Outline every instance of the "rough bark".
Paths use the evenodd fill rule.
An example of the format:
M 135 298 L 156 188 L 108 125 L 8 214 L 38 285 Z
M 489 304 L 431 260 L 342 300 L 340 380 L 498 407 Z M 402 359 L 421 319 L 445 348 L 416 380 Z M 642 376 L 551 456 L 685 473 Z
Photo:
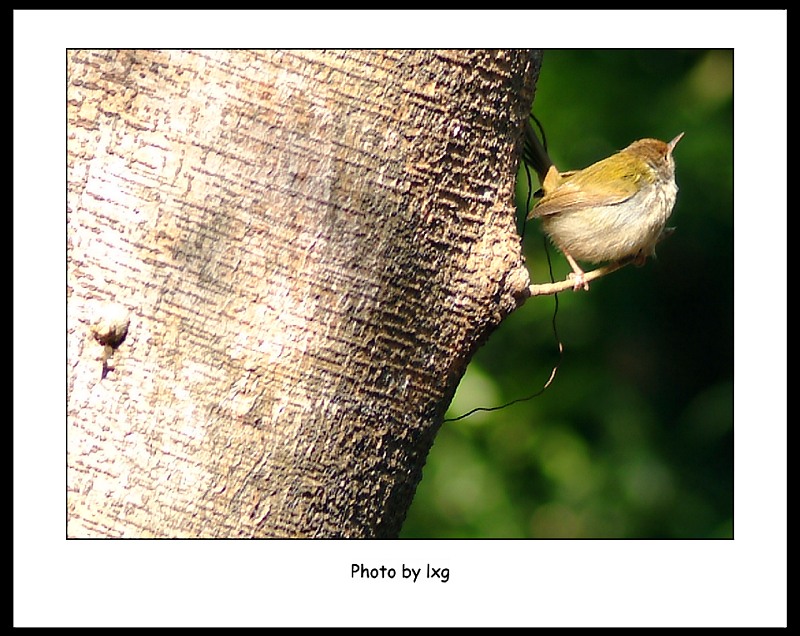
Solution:
M 474 350 L 525 296 L 528 280 L 514 223 L 513 195 L 522 129 L 532 98 L 540 58 L 525 51 L 75 51 L 68 52 L 68 535 L 75 537 L 389 537 L 399 532 L 444 412 Z

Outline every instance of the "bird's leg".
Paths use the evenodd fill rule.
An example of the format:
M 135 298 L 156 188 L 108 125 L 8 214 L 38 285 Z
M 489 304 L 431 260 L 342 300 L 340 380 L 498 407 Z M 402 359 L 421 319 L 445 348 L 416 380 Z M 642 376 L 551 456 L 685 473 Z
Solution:
M 585 279 L 585 273 L 581 268 L 573 257 L 566 251 L 562 249 L 562 252 L 568 261 L 573 271 L 570 273 L 569 277 L 573 279 L 573 290 L 577 291 L 582 288 L 587 291 L 589 290 L 589 283 Z

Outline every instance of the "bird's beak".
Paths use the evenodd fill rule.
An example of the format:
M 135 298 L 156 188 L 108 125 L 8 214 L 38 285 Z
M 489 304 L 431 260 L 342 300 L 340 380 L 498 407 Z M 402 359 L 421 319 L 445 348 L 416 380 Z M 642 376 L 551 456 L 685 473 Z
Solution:
M 671 152 L 684 135 L 683 131 L 673 139 L 668 144 L 670 152 Z

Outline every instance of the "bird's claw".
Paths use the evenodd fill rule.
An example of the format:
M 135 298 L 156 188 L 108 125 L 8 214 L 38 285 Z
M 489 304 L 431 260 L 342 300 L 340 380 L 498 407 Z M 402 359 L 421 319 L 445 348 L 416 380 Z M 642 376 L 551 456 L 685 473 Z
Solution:
M 589 288 L 589 283 L 584 278 L 584 274 L 583 270 L 578 272 L 570 272 L 569 277 L 573 282 L 573 291 L 579 291 L 581 288 L 588 292 Z

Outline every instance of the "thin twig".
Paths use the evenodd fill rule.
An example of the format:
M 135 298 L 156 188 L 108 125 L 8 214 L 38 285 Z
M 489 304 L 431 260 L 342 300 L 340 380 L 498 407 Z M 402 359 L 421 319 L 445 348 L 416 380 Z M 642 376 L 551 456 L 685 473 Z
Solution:
M 529 290 L 530 296 L 552 295 L 558 293 L 574 289 L 575 280 L 570 277 L 565 280 L 553 283 L 533 284 L 529 286 Z M 583 281 L 588 283 L 616 271 L 633 262 L 634 258 L 628 258 L 604 266 L 584 274 Z

